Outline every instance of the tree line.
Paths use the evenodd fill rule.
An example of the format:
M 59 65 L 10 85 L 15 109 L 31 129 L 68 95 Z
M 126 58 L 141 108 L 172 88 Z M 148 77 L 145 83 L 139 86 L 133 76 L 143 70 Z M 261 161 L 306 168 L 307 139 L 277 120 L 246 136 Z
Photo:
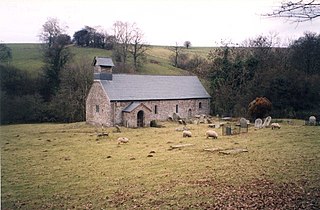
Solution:
M 283 117 L 304 119 L 312 115 L 320 116 L 320 36 L 315 33 L 307 32 L 304 36 L 294 41 L 286 48 L 274 47 L 277 40 L 274 36 L 259 36 L 255 38 L 246 40 L 241 47 L 231 47 L 227 44 L 210 52 L 206 58 L 188 53 L 188 49 L 177 46 L 171 48 L 173 52 L 171 59 L 172 65 L 189 71 L 210 82 L 210 94 L 212 97 L 212 113 L 221 115 L 250 117 L 248 108 L 248 104 L 257 97 L 265 97 L 272 102 L 272 111 L 268 114 L 272 114 L 275 117 Z

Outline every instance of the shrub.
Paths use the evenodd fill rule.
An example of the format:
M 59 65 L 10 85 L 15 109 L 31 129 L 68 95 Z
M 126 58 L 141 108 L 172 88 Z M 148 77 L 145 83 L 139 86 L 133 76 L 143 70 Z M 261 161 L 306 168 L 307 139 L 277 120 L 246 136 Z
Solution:
M 256 99 L 249 103 L 248 110 L 251 117 L 256 118 L 262 118 L 264 117 L 271 111 L 272 107 L 272 103 L 265 97 L 257 97 Z

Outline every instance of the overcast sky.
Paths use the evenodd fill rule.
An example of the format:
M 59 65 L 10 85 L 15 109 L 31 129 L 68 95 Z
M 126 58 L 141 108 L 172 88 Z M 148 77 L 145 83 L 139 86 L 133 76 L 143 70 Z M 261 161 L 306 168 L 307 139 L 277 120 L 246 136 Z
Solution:
M 146 42 L 153 45 L 175 45 L 176 42 L 181 45 L 187 40 L 191 41 L 193 46 L 215 46 L 220 44 L 221 40 L 239 43 L 246 39 L 255 37 L 259 35 L 267 35 L 270 33 L 277 33 L 283 43 L 288 43 L 288 40 L 296 39 L 301 36 L 306 31 L 320 33 L 320 17 L 316 20 L 298 24 L 293 24 L 283 19 L 261 17 L 260 14 L 270 12 L 275 6 L 280 5 L 281 0 L 0 0 L 0 42 L 9 43 L 32 43 L 39 42 L 38 34 L 40 33 L 42 25 L 45 23 L 48 17 L 58 18 L 60 22 L 68 27 L 67 33 L 72 37 L 75 32 L 87 25 L 92 27 L 99 26 L 104 29 L 110 34 L 112 34 L 112 26 L 115 21 L 135 22 L 140 29 L 144 32 Z

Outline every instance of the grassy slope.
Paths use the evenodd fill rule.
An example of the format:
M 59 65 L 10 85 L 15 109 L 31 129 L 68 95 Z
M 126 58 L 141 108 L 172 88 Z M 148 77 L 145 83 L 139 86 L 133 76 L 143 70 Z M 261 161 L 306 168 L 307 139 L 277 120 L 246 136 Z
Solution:
M 45 64 L 42 62 L 41 48 L 40 44 L 8 44 L 8 45 L 12 50 L 12 59 L 11 64 L 15 67 L 23 70 L 27 70 L 31 74 L 36 76 L 38 72 L 40 72 L 41 67 Z
M 29 72 L 33 75 L 37 75 L 41 70 L 41 68 L 44 64 L 42 58 L 40 44 L 7 44 L 12 50 L 13 59 L 11 63 L 14 66 L 20 69 L 25 70 Z M 182 70 L 174 67 L 170 64 L 169 57 L 172 53 L 167 47 L 155 46 L 151 46 L 147 54 L 147 61 L 142 69 L 139 73 L 144 74 L 182 75 L 188 74 L 188 72 Z M 106 50 L 90 48 L 81 48 L 73 46 L 69 48 L 74 56 L 75 63 L 77 60 L 84 59 L 91 63 L 94 56 L 106 56 L 108 57 L 112 55 L 112 52 Z M 210 48 L 193 48 L 188 50 L 188 52 L 197 54 L 206 55 Z
M 320 154 L 319 127 L 310 127 L 302 126 L 302 121 L 296 121 L 294 125 L 283 125 L 280 130 L 263 129 L 259 130 L 249 129 L 249 133 L 235 136 L 220 136 L 218 140 L 205 139 L 204 135 L 208 125 L 189 125 L 193 134 L 192 138 L 182 138 L 181 132 L 174 131 L 178 124 L 167 123 L 165 128 L 122 129 L 123 133 L 112 133 L 112 127 L 104 130 L 111 133 L 109 137 L 97 138 L 96 131 L 101 132 L 101 128 L 92 127 L 83 123 L 63 124 L 44 124 L 0 126 L 2 178 L 1 185 L 2 190 L 1 197 L 2 209 L 46 209 L 50 208 L 61 209 L 73 208 L 82 209 L 88 208 L 99 209 L 130 209 L 134 208 L 145 209 L 173 209 L 218 207 L 219 202 L 225 208 L 229 205 L 238 207 L 252 201 L 263 209 L 273 207 L 267 205 L 270 200 L 276 209 L 288 209 L 287 203 L 298 201 L 307 204 L 308 199 L 318 202 L 314 205 L 320 205 L 314 190 L 320 190 Z M 247 148 L 250 152 L 233 155 L 224 155 L 202 151 L 205 148 Z M 194 146 L 169 151 L 170 146 L 182 143 L 192 143 Z M 116 139 L 120 136 L 127 136 L 130 140 L 129 144 L 118 145 Z M 244 199 L 239 203 L 234 203 L 235 199 Z M 147 157 L 151 151 L 155 151 L 152 157 Z M 255 180 L 264 180 L 262 185 Z M 217 133 L 222 134 L 220 128 Z

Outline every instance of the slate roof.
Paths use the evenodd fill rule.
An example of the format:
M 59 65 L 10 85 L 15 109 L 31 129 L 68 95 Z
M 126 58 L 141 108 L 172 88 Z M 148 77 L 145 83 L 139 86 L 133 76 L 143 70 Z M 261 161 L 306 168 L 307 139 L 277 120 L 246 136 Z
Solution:
M 100 81 L 104 89 L 108 96 L 111 101 L 133 101 L 156 100 L 185 99 L 197 99 L 210 98 L 210 96 L 204 88 L 199 80 L 196 76 L 169 76 L 147 75 L 140 75 L 118 74 L 113 74 L 112 80 L 102 80 Z
M 95 57 L 93 63 L 93 65 L 103 66 L 107 66 L 112 67 L 114 66 L 112 59 L 107 57 Z
M 133 102 L 127 106 L 123 111 L 124 112 L 131 112 L 132 111 L 140 105 L 141 105 L 141 102 Z
M 131 112 L 135 109 L 141 105 L 144 106 L 151 111 L 151 109 L 146 106 L 141 102 L 137 101 L 135 101 L 130 104 L 124 109 L 123 108 L 123 112 Z

